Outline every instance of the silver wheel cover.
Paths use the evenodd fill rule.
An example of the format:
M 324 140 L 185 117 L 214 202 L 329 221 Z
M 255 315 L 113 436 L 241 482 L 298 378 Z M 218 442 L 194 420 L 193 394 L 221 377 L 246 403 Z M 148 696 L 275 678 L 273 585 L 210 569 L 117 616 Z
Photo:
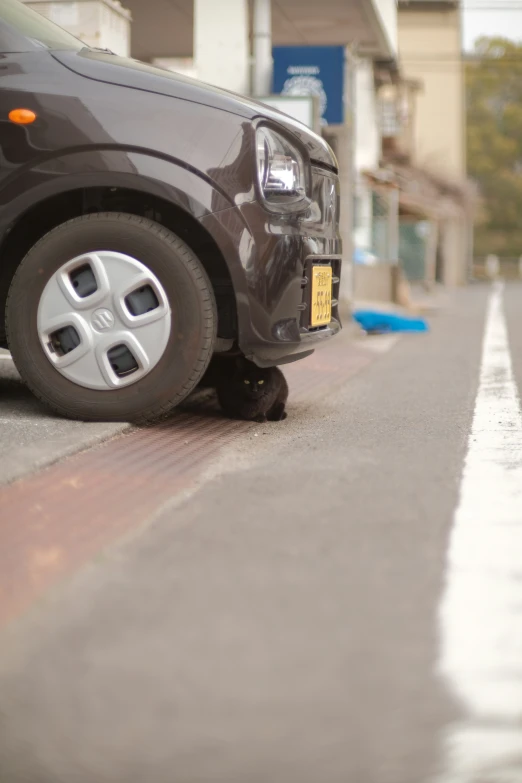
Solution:
M 48 281 L 40 299 L 37 316 L 37 328 L 42 347 L 49 361 L 66 378 L 79 386 L 96 390 L 113 390 L 134 384 L 149 373 L 159 362 L 165 351 L 171 331 L 171 312 L 166 293 L 156 276 L 144 265 L 130 256 L 107 250 L 103 250 L 78 256 L 62 266 Z M 86 270 L 97 289 L 87 295 L 79 296 L 75 288 L 80 270 Z M 136 298 L 147 296 L 147 302 L 152 303 L 149 311 L 134 313 L 129 294 Z M 63 349 L 58 337 L 65 332 L 72 336 L 74 347 L 69 344 L 67 353 Z M 120 366 L 114 355 L 123 353 L 132 370 L 120 372 Z

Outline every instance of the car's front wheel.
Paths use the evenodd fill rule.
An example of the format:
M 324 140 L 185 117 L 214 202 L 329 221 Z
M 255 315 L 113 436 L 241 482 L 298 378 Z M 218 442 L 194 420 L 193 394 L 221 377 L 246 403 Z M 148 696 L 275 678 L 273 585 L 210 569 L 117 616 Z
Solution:
M 61 415 L 75 419 L 143 422 L 161 418 L 186 397 L 203 375 L 214 349 L 217 324 L 216 306 L 211 284 L 199 260 L 182 240 L 164 227 L 146 218 L 122 213 L 103 213 L 83 216 L 58 226 L 35 245 L 21 263 L 11 285 L 7 307 L 7 331 L 9 348 L 21 376 L 39 398 Z

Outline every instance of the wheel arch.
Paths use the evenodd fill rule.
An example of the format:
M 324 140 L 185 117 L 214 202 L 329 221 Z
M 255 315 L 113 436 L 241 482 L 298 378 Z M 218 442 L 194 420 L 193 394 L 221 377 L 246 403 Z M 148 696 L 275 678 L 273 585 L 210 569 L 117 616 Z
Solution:
M 9 287 L 18 266 L 32 246 L 46 234 L 57 226 L 73 218 L 96 212 L 126 212 L 154 220 L 183 239 L 203 264 L 212 284 L 218 308 L 218 336 L 227 340 L 237 338 L 237 310 L 235 294 L 230 270 L 221 250 L 209 231 L 204 227 L 195 215 L 170 199 L 140 188 L 126 186 L 92 185 L 69 188 L 41 199 L 29 206 L 12 221 L 0 246 L 0 345 L 6 345 L 5 324 L 5 309 Z

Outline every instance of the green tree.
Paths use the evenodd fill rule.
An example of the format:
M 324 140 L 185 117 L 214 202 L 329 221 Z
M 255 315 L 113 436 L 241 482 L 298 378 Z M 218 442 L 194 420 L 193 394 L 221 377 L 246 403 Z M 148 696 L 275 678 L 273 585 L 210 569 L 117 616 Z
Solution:
M 477 182 L 481 191 L 483 207 L 476 230 L 475 245 L 476 256 L 491 253 L 515 256 L 522 255 L 522 46 L 502 38 L 483 38 L 477 42 L 473 59 L 467 63 L 466 72 L 467 107 L 467 159 L 469 176 Z

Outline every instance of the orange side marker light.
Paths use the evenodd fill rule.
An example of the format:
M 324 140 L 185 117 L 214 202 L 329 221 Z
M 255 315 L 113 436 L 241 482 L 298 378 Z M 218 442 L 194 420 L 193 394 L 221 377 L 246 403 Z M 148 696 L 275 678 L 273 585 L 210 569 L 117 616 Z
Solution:
M 33 123 L 36 120 L 37 116 L 32 110 L 21 108 L 10 110 L 8 117 L 10 121 L 16 124 L 24 125 Z

